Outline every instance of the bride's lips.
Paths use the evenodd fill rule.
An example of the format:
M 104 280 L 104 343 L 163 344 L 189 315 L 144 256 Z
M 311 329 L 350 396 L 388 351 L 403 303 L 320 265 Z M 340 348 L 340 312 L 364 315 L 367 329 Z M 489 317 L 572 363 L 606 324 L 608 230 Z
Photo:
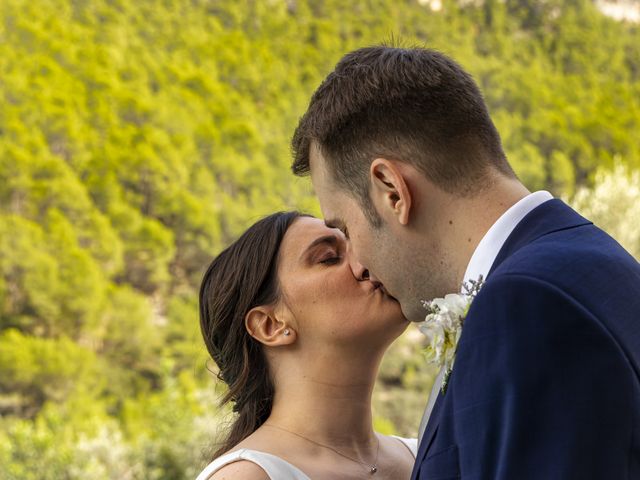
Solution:
M 371 283 L 373 283 L 373 287 L 372 292 L 374 291 L 378 291 L 378 290 L 384 295 L 392 299 L 397 301 L 394 297 L 387 292 L 383 284 L 375 281 Z

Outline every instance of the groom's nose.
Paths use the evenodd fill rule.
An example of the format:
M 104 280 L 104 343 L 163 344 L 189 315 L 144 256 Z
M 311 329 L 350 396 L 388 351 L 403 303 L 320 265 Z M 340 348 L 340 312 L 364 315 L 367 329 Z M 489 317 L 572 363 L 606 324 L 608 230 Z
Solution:
M 356 260 L 351 243 L 347 241 L 346 250 L 346 255 L 351 269 L 354 276 L 358 281 L 369 280 L 370 274 L 367 268 Z
M 370 280 L 370 274 L 367 268 L 358 262 L 351 256 L 349 260 L 349 263 L 354 276 L 358 281 Z
M 368 278 L 371 282 L 378 283 L 382 285 L 382 282 L 373 274 L 369 271 L 368 272 Z

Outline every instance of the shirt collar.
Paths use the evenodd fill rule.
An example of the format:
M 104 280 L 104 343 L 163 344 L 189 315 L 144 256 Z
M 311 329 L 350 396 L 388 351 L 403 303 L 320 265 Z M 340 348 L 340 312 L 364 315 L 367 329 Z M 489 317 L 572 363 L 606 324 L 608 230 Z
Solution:
M 478 280 L 481 275 L 485 280 L 500 250 L 509 236 L 521 220 L 531 211 L 546 201 L 553 199 L 553 197 L 548 191 L 537 191 L 526 196 L 511 207 L 494 223 L 481 240 L 475 250 L 468 264 L 464 277 L 464 283 L 473 280 Z

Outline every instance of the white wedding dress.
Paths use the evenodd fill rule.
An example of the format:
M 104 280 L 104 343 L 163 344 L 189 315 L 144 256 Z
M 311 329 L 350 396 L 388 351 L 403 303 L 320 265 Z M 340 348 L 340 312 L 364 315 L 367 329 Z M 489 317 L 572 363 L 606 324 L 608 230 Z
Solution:
M 222 456 L 216 459 L 207 466 L 198 476 L 196 480 L 208 480 L 212 475 L 223 467 L 231 463 L 243 460 L 250 461 L 258 465 L 266 472 L 270 479 L 277 480 L 311 480 L 306 474 L 293 465 L 274 455 L 258 451 L 247 449 L 240 449 Z M 400 437 L 395 437 L 407 447 L 415 458 L 417 451 L 417 439 L 408 439 Z

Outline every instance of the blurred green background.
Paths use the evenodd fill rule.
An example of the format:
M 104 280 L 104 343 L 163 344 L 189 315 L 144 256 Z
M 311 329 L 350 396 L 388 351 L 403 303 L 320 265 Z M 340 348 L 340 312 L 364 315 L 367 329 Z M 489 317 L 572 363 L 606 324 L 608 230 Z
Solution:
M 319 213 L 308 181 L 290 175 L 289 139 L 314 89 L 344 53 L 352 49 L 392 39 L 434 47 L 453 56 L 474 75 L 483 90 L 513 166 L 529 189 L 545 188 L 566 199 L 640 258 L 640 30 L 637 23 L 613 20 L 587 0 L 502 1 L 134 0 L 1 0 L 0 15 L 0 479 L 194 479 L 231 416 L 216 406 L 220 393 L 199 334 L 196 294 L 202 272 L 213 256 L 260 216 L 289 207 Z M 375 395 L 376 427 L 383 432 L 414 436 L 434 373 L 421 356 L 419 334 L 411 327 L 386 356 Z

